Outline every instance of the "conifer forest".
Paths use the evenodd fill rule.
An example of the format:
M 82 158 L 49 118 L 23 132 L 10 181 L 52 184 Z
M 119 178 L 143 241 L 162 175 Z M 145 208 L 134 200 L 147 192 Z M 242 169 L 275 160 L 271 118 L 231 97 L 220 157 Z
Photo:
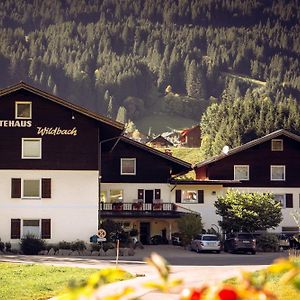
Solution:
M 284 128 L 300 134 L 300 0 L 294 0 L 93 0 L 2 0 L 0 4 L 0 88 L 23 81 L 92 110 L 123 122 L 130 120 L 137 123 L 149 115 L 158 113 L 176 118 L 185 118 L 201 124 L 202 134 L 202 150 L 205 157 L 220 153 L 224 144 L 234 147 L 278 129 Z

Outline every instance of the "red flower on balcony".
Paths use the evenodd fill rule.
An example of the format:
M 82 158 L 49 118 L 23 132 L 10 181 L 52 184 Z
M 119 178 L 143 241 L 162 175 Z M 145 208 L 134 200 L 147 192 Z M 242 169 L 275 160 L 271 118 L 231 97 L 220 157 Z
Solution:
M 133 206 L 132 206 L 134 210 L 141 210 L 143 205 L 142 203 L 133 203 Z
M 112 207 L 114 211 L 115 210 L 123 210 L 123 203 L 113 203 Z
M 153 210 L 161 210 L 162 208 L 162 203 L 154 203 L 153 206 Z

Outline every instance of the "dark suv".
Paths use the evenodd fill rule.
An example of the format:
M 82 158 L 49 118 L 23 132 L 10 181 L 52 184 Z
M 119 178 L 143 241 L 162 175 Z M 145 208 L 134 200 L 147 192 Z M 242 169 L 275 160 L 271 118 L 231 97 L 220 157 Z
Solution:
M 251 252 L 252 254 L 256 254 L 256 241 L 252 233 L 239 232 L 237 233 L 230 233 L 226 235 L 226 238 L 224 244 L 224 251 L 227 252 L 233 252 L 231 253 L 238 252 L 246 252 L 244 253 Z

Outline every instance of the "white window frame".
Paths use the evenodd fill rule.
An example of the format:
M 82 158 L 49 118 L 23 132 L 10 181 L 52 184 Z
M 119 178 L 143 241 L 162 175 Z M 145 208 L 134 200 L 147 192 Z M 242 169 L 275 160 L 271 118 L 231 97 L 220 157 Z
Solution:
M 39 221 L 39 235 L 40 236 L 36 237 L 40 239 L 42 235 L 42 227 L 41 225 L 42 221 L 41 219 L 27 218 L 26 219 L 22 219 L 21 222 L 21 238 L 22 238 L 26 237 L 24 235 L 24 221 Z
M 283 139 L 272 139 L 271 142 L 271 150 L 275 152 L 283 151 Z M 276 144 L 273 142 L 281 142 L 281 148 L 279 149 L 275 148 L 274 144 Z
M 41 179 L 31 178 L 24 178 L 23 180 L 22 178 L 21 185 L 21 199 L 26 199 L 24 200 L 29 199 L 38 200 L 42 199 L 42 181 Z M 39 196 L 36 197 L 32 196 L 24 196 L 24 181 L 29 181 L 27 180 L 38 181 L 39 181 Z
M 120 171 L 121 175 L 136 175 L 136 158 L 121 158 Z M 134 172 L 132 173 L 126 173 L 122 171 L 123 164 L 123 160 L 124 162 L 125 160 L 129 160 L 134 162 Z
M 198 203 L 198 190 L 190 189 L 188 190 L 182 190 L 181 193 L 181 203 L 186 204 L 193 204 Z M 190 193 L 188 192 L 193 193 L 197 194 L 196 195 L 196 199 L 190 199 L 184 198 L 184 193 Z
M 15 119 L 28 119 L 26 120 L 32 119 L 32 102 L 28 101 L 16 101 L 15 104 Z M 28 117 L 22 117 L 18 116 L 18 105 L 20 104 L 29 104 L 30 106 L 30 116 Z
M 271 181 L 285 181 L 286 179 L 286 166 L 284 165 L 271 165 L 270 168 L 270 177 Z M 277 179 L 273 178 L 273 171 L 272 173 L 273 168 L 277 168 L 280 167 L 282 168 L 283 166 L 284 174 L 284 178 L 282 179 Z
M 42 157 L 42 139 L 40 138 L 22 138 L 22 150 L 21 155 L 22 159 L 41 159 Z M 30 157 L 24 156 L 24 141 L 30 141 L 28 140 L 34 141 L 38 141 L 40 142 L 39 149 L 40 155 L 36 157 Z
M 250 176 L 249 165 L 234 165 L 234 180 L 238 180 L 249 181 Z M 248 174 L 247 178 L 241 178 L 243 179 L 237 178 L 236 177 L 236 168 L 237 168 L 239 167 L 246 167 L 247 169 L 247 176 Z

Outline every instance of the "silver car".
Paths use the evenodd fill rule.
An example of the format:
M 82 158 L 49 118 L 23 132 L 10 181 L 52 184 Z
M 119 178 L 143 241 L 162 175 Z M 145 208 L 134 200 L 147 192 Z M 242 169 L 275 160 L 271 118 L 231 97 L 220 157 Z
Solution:
M 201 234 L 194 237 L 196 238 L 192 240 L 191 245 L 191 250 L 196 252 L 199 253 L 202 251 L 213 251 L 217 253 L 220 253 L 221 248 L 221 244 L 220 239 L 216 236 L 218 235 L 210 234 Z

